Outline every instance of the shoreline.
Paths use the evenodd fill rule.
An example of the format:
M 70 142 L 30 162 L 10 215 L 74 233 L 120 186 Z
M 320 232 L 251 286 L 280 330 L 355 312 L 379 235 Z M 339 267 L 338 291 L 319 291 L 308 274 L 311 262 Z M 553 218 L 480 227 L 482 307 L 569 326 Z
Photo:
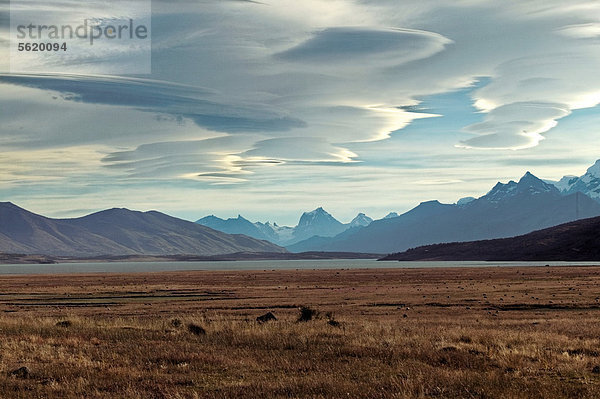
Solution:
M 145 262 L 94 262 L 47 264 L 0 264 L 0 276 L 93 276 L 163 274 L 178 273 L 182 274 L 205 273 L 251 273 L 268 272 L 284 274 L 291 272 L 310 271 L 323 273 L 328 272 L 353 271 L 384 275 L 391 271 L 399 271 L 414 270 L 432 273 L 477 270 L 483 272 L 487 270 L 502 269 L 514 269 L 559 268 L 582 269 L 600 267 L 600 262 L 478 262 L 474 261 L 464 262 L 424 262 L 420 261 L 408 262 L 378 262 L 372 259 L 327 259 L 323 260 L 302 260 L 264 261 L 260 260 L 240 261 L 210 261 L 188 262 L 169 261 Z
M 360 259 L 381 259 L 384 255 L 380 254 L 345 252 L 303 252 L 301 253 L 237 253 L 205 256 L 193 255 L 108 255 L 85 257 L 57 256 L 33 254 L 20 254 L 0 253 L 0 265 L 7 264 L 54 264 L 77 263 L 98 263 L 121 262 L 207 262 L 230 261 L 258 261 L 281 260 L 337 260 Z

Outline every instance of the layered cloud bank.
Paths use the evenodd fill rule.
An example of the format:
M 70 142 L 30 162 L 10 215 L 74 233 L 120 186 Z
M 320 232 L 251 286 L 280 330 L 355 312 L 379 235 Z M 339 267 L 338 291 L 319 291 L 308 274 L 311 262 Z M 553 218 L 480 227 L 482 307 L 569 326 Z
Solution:
M 335 200 L 337 194 L 350 195 L 359 203 L 366 189 L 378 194 L 372 210 L 395 208 L 391 203 L 410 203 L 435 195 L 425 189 L 434 185 L 442 197 L 453 195 L 453 188 L 439 191 L 440 187 L 466 183 L 474 192 L 489 185 L 484 168 L 473 174 L 473 165 L 485 160 L 490 167 L 507 161 L 506 149 L 516 165 L 549 159 L 572 168 L 553 175 L 556 168 L 537 173 L 551 178 L 572 172 L 597 158 L 585 142 L 596 136 L 588 127 L 596 114 L 584 112 L 577 130 L 568 132 L 562 127 L 579 112 L 593 109 L 600 101 L 600 26 L 594 16 L 600 14 L 600 4 L 594 1 L 533 1 L 508 4 L 494 1 L 416 1 L 282 0 L 274 1 L 153 1 L 152 38 L 152 75 L 108 76 L 85 74 L 0 74 L 0 144 L 5 151 L 0 157 L 0 191 L 4 196 L 31 197 L 33 184 L 43 185 L 59 199 L 88 195 L 90 204 L 96 204 L 98 192 L 109 189 L 138 209 L 156 184 L 164 184 L 157 201 L 170 194 L 208 198 L 217 206 L 240 207 L 238 198 L 243 195 L 254 203 L 295 191 L 323 197 L 316 205 Z M 118 64 L 127 55 L 106 45 L 101 56 Z M 70 72 L 80 63 L 82 70 L 95 58 L 68 58 Z M 6 43 L 8 33 L 6 12 L 2 9 L 0 44 Z M 194 203 L 181 200 L 170 204 L 177 209 L 194 210 Z M 571 159 L 558 150 L 566 144 L 571 147 Z M 400 186 L 422 187 L 406 195 Z M 252 205 L 258 216 L 267 206 Z

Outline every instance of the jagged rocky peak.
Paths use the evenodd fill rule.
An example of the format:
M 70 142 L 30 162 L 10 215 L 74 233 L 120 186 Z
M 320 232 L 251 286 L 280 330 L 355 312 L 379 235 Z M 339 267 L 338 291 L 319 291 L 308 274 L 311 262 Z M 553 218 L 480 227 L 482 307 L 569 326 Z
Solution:
M 321 207 L 319 207 L 314 210 L 310 212 L 304 212 L 301 217 L 299 221 L 298 226 L 305 226 L 310 225 L 314 223 L 335 221 L 339 223 L 335 218 Z
M 552 184 L 547 183 L 537 177 L 528 171 L 521 178 L 518 182 L 510 181 L 506 184 L 499 182 L 483 197 L 491 201 L 497 202 L 509 197 L 511 197 L 524 192 L 527 192 L 532 194 L 546 192 L 554 193 L 558 194 L 559 192 L 557 188 Z
M 519 181 L 516 186 L 521 190 L 525 190 L 541 192 L 546 192 L 557 191 L 556 187 L 553 185 L 545 182 L 534 175 L 528 171 Z

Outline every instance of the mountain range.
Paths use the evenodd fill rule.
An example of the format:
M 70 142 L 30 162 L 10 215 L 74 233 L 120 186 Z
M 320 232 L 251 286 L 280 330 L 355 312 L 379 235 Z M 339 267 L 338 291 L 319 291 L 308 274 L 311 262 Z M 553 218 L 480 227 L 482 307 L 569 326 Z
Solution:
M 58 256 L 83 257 L 114 255 L 217 255 L 244 252 L 271 252 L 281 253 L 287 250 L 267 241 L 263 241 L 243 235 L 231 235 L 154 211 L 142 212 L 119 208 L 114 208 L 78 218 L 68 219 L 52 219 L 32 213 L 9 202 L 1 202 L 0 207 L 0 253 L 38 254 Z
M 346 224 L 342 223 L 336 219 L 321 207 L 309 212 L 304 212 L 301 216 L 298 223 L 295 227 L 280 226 L 275 223 L 271 223 L 251 222 L 240 215 L 236 218 L 222 219 L 212 215 L 204 217 L 196 221 L 196 223 L 224 232 L 231 234 L 244 234 L 262 240 L 268 240 L 279 245 L 286 246 L 308 239 L 314 236 L 329 237 L 335 236 L 349 229 L 368 226 L 374 220 L 363 213 L 359 213 L 353 220 Z M 385 217 L 394 216 L 398 216 L 395 212 Z
M 485 195 L 479 198 L 452 204 L 443 204 L 437 201 L 424 202 L 415 208 L 397 217 L 375 221 L 366 227 L 344 232 L 334 237 L 314 237 L 287 247 L 291 252 L 316 251 L 344 251 L 353 250 L 362 252 L 381 253 L 396 252 L 423 245 L 450 242 L 510 237 L 576 220 L 600 215 L 600 203 L 581 191 L 565 192 L 527 172 L 518 182 L 498 183 Z
M 253 223 L 241 217 L 225 220 L 210 216 L 196 222 L 227 233 L 244 233 L 256 238 L 269 240 L 285 247 L 292 252 L 318 251 L 339 252 L 357 251 L 368 253 L 387 253 L 401 251 L 417 246 L 438 243 L 509 237 L 584 218 L 600 215 L 600 159 L 583 176 L 565 176 L 559 181 L 544 181 L 528 172 L 517 182 L 498 183 L 486 194 L 480 198 L 468 197 L 462 198 L 454 204 L 443 204 L 437 201 L 428 201 L 401 215 L 393 212 L 382 219 L 374 221 L 362 213 L 349 223 L 343 225 L 321 207 L 303 214 L 296 227 L 284 227 L 269 223 Z
M 9 202 L 0 203 L 0 252 L 12 253 L 78 257 L 140 255 L 195 255 L 208 256 L 238 253 L 332 252 L 341 253 L 394 253 L 425 245 L 512 237 L 577 220 L 600 216 L 600 159 L 581 176 L 566 176 L 558 181 L 543 181 L 528 172 L 517 182 L 498 183 L 486 194 L 478 198 L 466 197 L 453 204 L 444 204 L 437 201 L 427 201 L 400 215 L 392 212 L 382 219 L 374 220 L 360 212 L 350 223 L 341 223 L 321 207 L 302 214 L 296 227 L 280 226 L 275 223 L 254 223 L 240 216 L 225 220 L 212 215 L 202 218 L 195 223 L 172 217 L 155 211 L 140 212 L 119 208 L 109 209 L 79 218 L 67 219 L 53 219 L 32 213 Z
M 516 237 L 490 240 L 463 242 L 429 245 L 390 255 L 380 260 L 390 260 L 413 261 L 417 260 L 440 261 L 450 261 L 454 260 L 473 261 L 591 261 L 600 259 L 600 217 L 596 217 L 577 221 L 537 231 Z

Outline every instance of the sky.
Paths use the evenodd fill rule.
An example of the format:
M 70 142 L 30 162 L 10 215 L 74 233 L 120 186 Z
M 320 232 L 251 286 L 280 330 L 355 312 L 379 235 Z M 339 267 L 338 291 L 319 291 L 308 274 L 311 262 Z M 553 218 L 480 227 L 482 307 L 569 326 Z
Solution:
M 18 73 L 11 69 L 9 2 L 0 0 L 0 201 L 10 201 L 35 212 L 54 217 L 73 217 L 112 207 L 160 211 L 192 221 L 208 214 L 295 225 L 301 213 L 321 206 L 345 223 L 361 211 L 376 219 L 392 211 L 403 212 L 429 199 L 452 203 L 465 196 L 482 196 L 498 181 L 517 180 L 528 170 L 540 178 L 558 180 L 564 175 L 580 175 L 600 157 L 600 3 L 596 1 L 394 0 L 163 0 L 151 1 L 151 73 L 131 73 L 131 52 L 110 43 L 100 43 L 91 51 L 51 60 L 37 59 L 36 72 Z M 12 1 L 43 16 L 59 8 L 60 14 L 77 18 L 86 13 L 79 0 L 43 1 Z M 123 14 L 127 11 L 99 7 L 88 12 Z

